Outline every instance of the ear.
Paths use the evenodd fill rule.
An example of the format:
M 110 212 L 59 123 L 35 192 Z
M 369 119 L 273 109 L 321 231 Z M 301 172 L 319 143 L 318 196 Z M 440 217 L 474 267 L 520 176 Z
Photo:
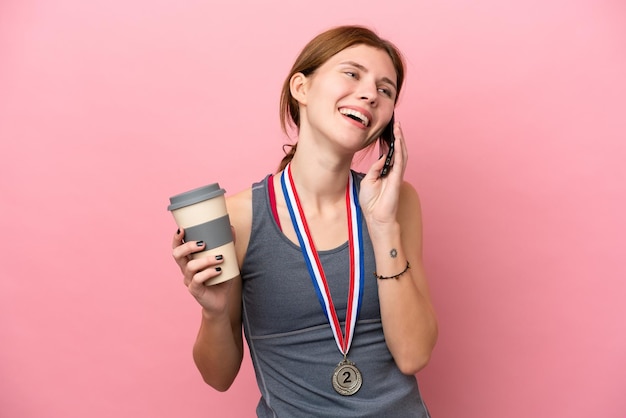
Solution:
M 306 105 L 307 99 L 307 91 L 309 79 L 302 73 L 298 72 L 293 75 L 290 80 L 290 92 L 293 98 L 297 101 L 302 105 Z

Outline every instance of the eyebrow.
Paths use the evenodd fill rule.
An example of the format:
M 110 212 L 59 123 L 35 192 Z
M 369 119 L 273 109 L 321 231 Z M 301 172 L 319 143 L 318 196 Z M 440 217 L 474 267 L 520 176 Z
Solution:
M 368 72 L 368 69 L 364 66 L 363 65 L 353 61 L 346 61 L 339 63 L 342 65 L 350 65 L 355 67 L 365 72 Z M 396 85 L 392 80 L 387 77 L 383 77 L 381 80 L 389 84 L 396 90 L 397 90 L 397 86 Z

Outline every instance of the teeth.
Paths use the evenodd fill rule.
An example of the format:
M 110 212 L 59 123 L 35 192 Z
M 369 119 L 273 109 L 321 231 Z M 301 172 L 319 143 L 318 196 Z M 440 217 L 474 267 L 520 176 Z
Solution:
M 363 125 L 365 126 L 369 126 L 369 120 L 366 116 L 359 112 L 355 110 L 346 108 L 342 108 L 338 111 L 343 114 L 348 116 L 352 116 L 360 120 Z

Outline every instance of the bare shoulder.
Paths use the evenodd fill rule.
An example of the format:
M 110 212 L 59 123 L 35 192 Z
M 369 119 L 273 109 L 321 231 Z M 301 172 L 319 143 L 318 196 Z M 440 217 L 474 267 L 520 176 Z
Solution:
M 246 217 L 251 219 L 252 211 L 252 189 L 248 188 L 233 195 L 227 196 L 226 201 L 228 211 L 231 218 L 235 218 L 240 222 L 245 222 Z
M 417 217 L 421 222 L 421 204 L 419 196 L 417 192 L 413 186 L 408 182 L 404 181 L 401 187 L 400 192 L 400 199 L 399 214 L 401 222 L 405 216 L 415 219 Z
M 413 249 L 415 254 L 421 254 L 422 248 L 422 219 L 420 198 L 414 187 L 409 183 L 405 181 L 401 187 L 399 204 L 397 218 L 401 227 L 403 239 L 406 245 Z
M 240 265 L 245 255 L 250 238 L 252 222 L 252 189 L 249 188 L 235 194 L 227 197 L 226 202 L 227 208 L 234 234 L 237 254 Z

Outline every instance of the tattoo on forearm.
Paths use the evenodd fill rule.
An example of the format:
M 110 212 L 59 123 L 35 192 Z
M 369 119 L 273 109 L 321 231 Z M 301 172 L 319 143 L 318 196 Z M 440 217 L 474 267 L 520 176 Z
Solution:
M 396 258 L 398 253 L 397 252 L 397 251 L 395 248 L 391 249 L 390 254 L 390 255 L 392 258 Z

